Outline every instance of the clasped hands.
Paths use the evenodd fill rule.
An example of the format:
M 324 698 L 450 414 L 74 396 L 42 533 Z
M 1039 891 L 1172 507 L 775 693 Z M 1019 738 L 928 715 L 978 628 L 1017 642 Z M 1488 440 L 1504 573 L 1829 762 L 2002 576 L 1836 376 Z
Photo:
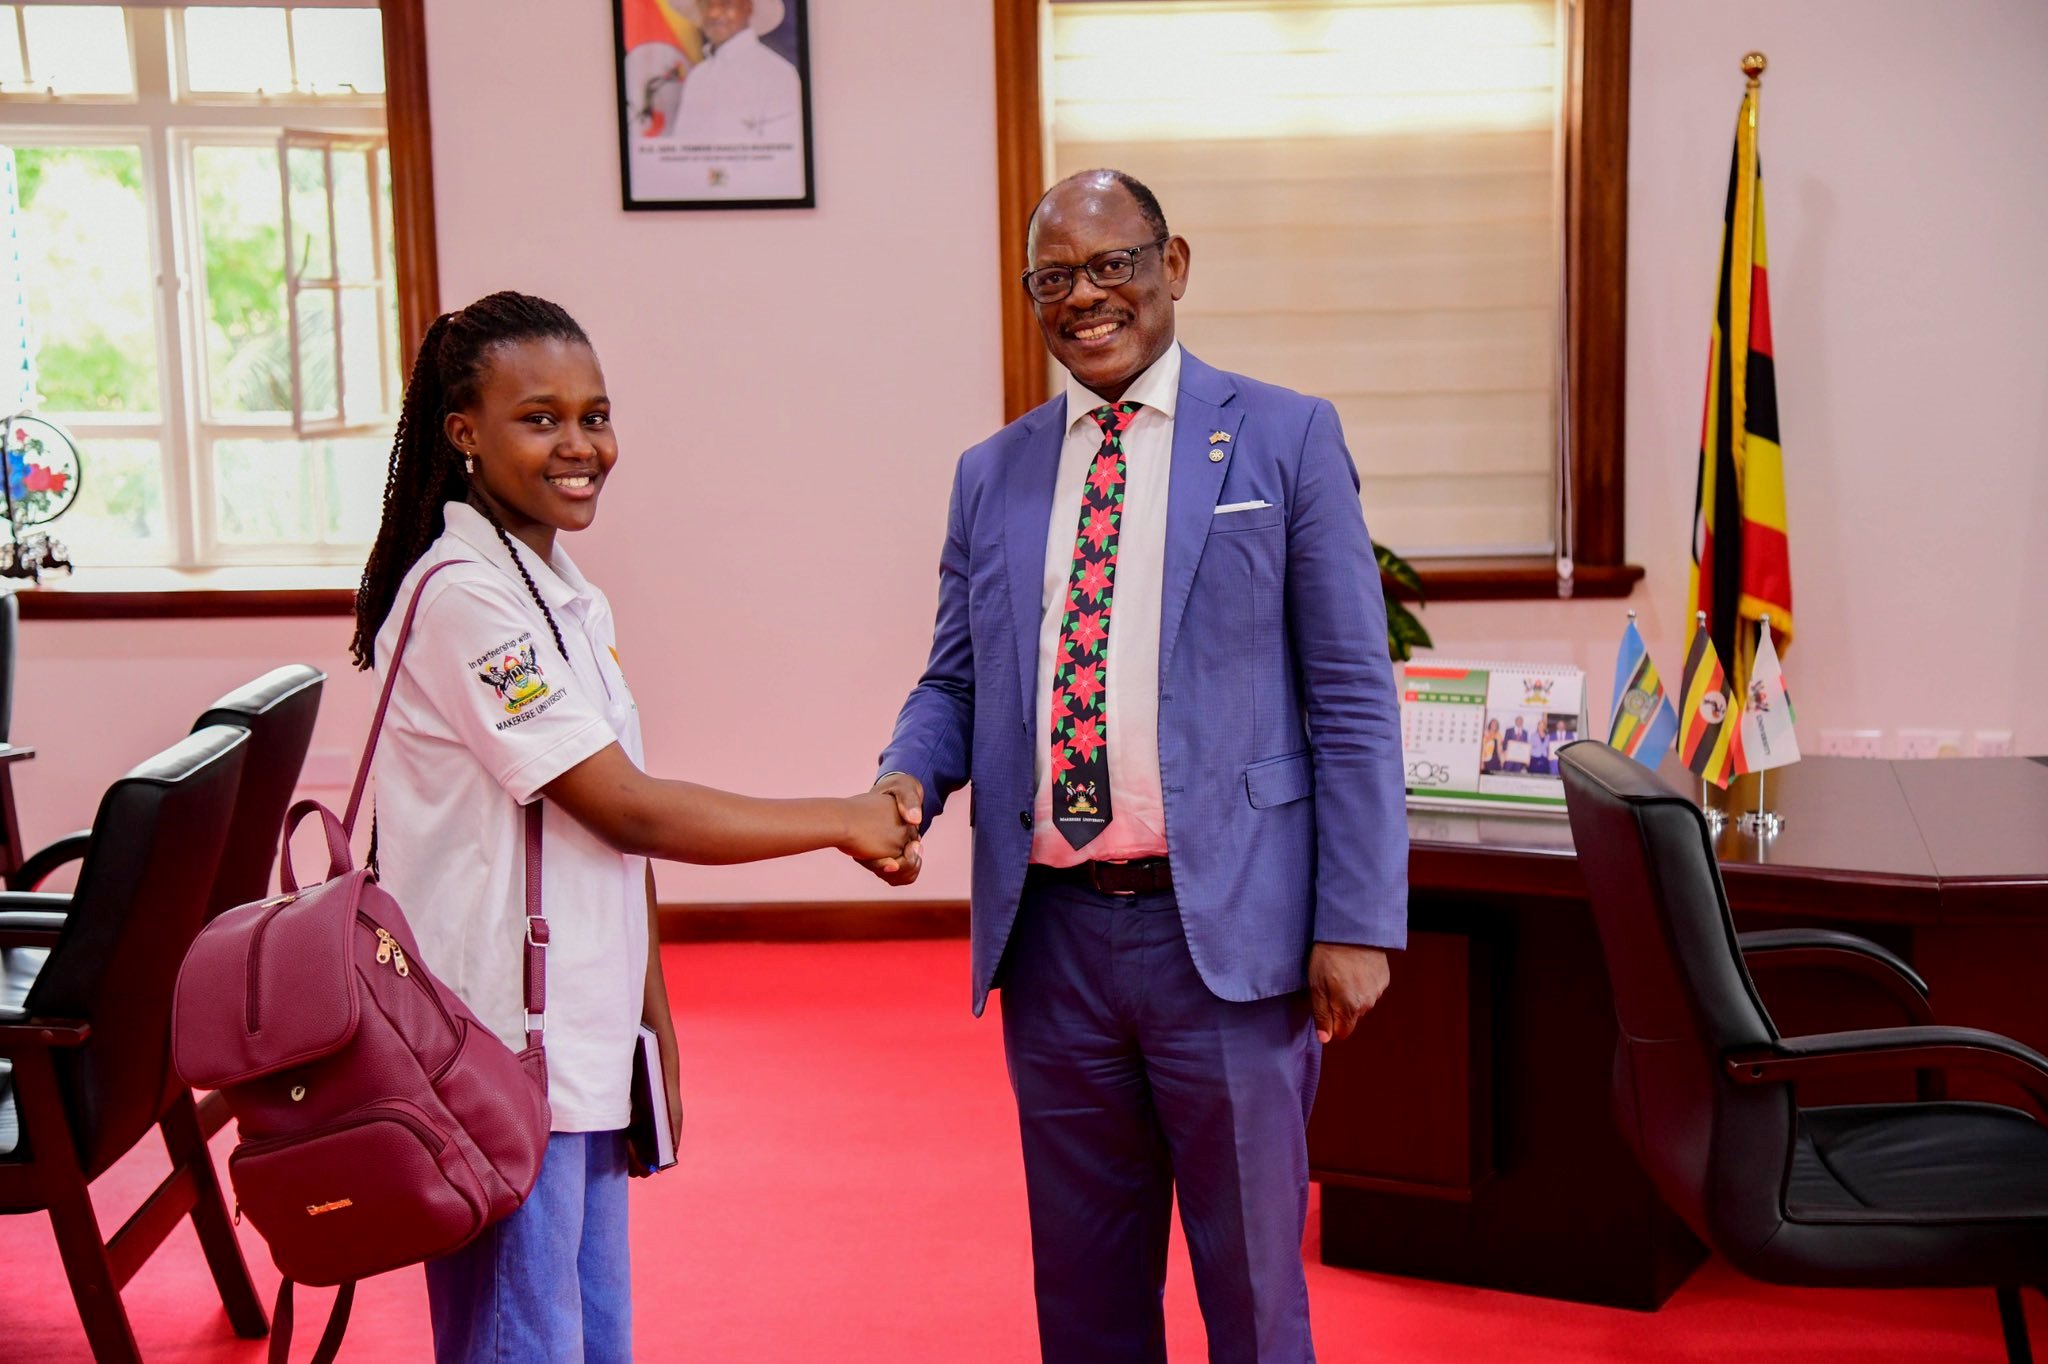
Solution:
M 1386 952 L 1377 947 L 1318 941 L 1312 948 L 1308 969 L 1310 1004 L 1319 1041 L 1327 1043 L 1348 1037 L 1362 1018 L 1373 1009 L 1390 982 L 1390 966 Z M 848 848 L 863 865 L 889 885 L 902 886 L 915 882 L 921 867 L 922 783 L 906 773 L 890 773 L 877 782 L 870 795 L 859 799 L 880 806 L 874 796 L 886 796 L 891 804 L 885 815 L 894 821 L 895 833 L 883 835 L 874 855 L 862 857 L 860 849 Z M 889 844 L 888 838 L 900 838 L 906 829 L 909 837 L 899 844 Z
M 892 773 L 880 780 L 870 792 L 849 802 L 853 810 L 848 836 L 841 848 L 889 885 L 902 886 L 914 882 L 921 868 L 922 785 L 916 779 L 904 773 Z

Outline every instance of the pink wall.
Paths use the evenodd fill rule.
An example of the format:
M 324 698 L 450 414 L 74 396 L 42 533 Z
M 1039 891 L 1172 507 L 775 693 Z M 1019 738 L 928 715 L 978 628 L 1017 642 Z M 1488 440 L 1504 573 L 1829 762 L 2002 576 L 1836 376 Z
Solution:
M 656 772 L 772 795 L 858 790 L 927 646 L 948 480 L 955 455 L 1000 422 L 997 292 L 1012 263 L 997 260 L 988 8 L 952 0 L 816 5 L 812 25 L 820 209 L 810 213 L 625 214 L 619 211 L 608 24 L 602 10 L 541 0 L 437 0 L 428 14 L 445 302 L 511 286 L 556 296 L 592 330 L 616 400 L 624 457 L 597 529 L 571 548 L 615 601 Z M 1801 635 L 1787 663 L 1809 746 L 1823 726 L 2012 727 L 2022 750 L 2048 751 L 2048 718 L 2031 701 L 2048 669 L 2048 631 L 2033 597 L 2048 562 L 2048 271 L 2040 263 L 2048 184 L 2035 130 L 2048 125 L 2048 11 L 2031 0 L 1812 0 L 1636 1 L 1631 173 L 1629 546 L 1650 575 L 1634 604 L 1667 674 L 1678 668 L 1702 364 L 1742 51 L 1769 52 L 1763 118 L 1777 343 Z M 43 755 L 17 775 L 32 840 L 85 823 L 105 782 L 177 733 L 213 695 L 281 660 L 305 659 L 334 675 L 308 784 L 332 783 L 369 710 L 369 689 L 346 668 L 346 621 L 27 624 L 14 732 Z M 1571 659 L 1606 683 L 1623 602 L 1437 604 L 1425 619 L 1448 650 Z M 871 894 L 866 874 L 826 854 L 765 867 L 661 870 L 669 900 L 833 900 Z M 965 895 L 965 820 L 947 819 L 916 895 Z M 863 261 L 921 262 L 870 293 L 845 282 Z

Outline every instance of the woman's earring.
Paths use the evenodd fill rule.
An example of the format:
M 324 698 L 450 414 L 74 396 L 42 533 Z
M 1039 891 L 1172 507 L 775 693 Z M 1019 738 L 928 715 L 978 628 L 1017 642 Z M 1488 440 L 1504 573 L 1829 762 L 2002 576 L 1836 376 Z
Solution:
M 465 475 L 474 477 L 476 470 L 476 456 L 472 453 L 466 453 L 463 460 Z

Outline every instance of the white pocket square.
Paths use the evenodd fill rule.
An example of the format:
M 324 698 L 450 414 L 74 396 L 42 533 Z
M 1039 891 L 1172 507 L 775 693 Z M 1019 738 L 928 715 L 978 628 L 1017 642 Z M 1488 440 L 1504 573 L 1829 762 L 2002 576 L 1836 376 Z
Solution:
M 1220 505 L 1215 508 L 1215 515 L 1221 515 L 1265 508 L 1273 505 L 1265 500 L 1252 500 L 1230 504 Z

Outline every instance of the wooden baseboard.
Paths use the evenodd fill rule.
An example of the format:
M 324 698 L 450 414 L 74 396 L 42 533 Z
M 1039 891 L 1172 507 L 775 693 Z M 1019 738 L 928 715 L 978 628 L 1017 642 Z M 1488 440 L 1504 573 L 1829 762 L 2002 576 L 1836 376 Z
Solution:
M 902 901 L 664 904 L 660 906 L 660 932 L 663 942 L 815 942 L 940 939 L 967 938 L 969 930 L 969 907 L 966 901 L 926 901 Z

